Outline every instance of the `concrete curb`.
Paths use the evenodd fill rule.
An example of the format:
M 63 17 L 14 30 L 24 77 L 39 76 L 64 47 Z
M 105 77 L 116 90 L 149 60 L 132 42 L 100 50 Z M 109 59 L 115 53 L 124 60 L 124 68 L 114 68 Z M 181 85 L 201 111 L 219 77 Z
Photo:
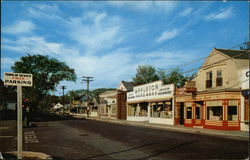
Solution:
M 150 128 L 161 129 L 172 131 L 180 132 L 185 133 L 190 133 L 204 135 L 214 136 L 217 137 L 231 139 L 235 139 L 239 140 L 239 139 L 244 141 L 248 141 L 249 139 L 249 135 L 239 135 L 231 133 L 230 132 L 230 131 L 223 132 L 211 130 L 212 131 L 203 129 L 199 130 L 191 128 L 179 128 L 164 126 L 160 126 L 153 124 L 143 124 L 134 122 L 126 121 L 122 122 L 114 120 L 110 120 L 95 118 L 85 118 L 87 119 L 99 121 L 111 123 L 113 123 L 130 126 L 138 126 Z
M 24 155 L 21 155 L 25 158 L 32 159 L 34 158 L 35 159 L 52 159 L 52 158 L 51 156 L 44 153 L 39 152 L 27 151 L 23 151 L 22 154 Z M 17 156 L 17 151 L 14 151 L 10 152 L 4 152 L 11 155 Z

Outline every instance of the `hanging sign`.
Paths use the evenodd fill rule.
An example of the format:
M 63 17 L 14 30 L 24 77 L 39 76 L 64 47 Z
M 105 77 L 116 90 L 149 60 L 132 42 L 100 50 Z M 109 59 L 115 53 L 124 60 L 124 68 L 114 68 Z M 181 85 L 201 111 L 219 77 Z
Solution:
M 32 86 L 33 81 L 32 80 L 32 74 L 20 73 L 15 73 L 5 72 L 4 75 L 4 85 L 19 86 Z

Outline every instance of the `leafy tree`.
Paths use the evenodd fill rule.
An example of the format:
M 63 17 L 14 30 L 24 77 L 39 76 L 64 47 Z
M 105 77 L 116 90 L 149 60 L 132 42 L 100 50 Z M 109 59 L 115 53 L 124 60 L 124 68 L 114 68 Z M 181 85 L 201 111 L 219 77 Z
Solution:
M 48 57 L 49 56 L 37 55 L 32 55 L 28 54 L 27 56 L 21 57 L 20 61 L 15 62 L 14 66 L 11 67 L 14 72 L 26 73 L 30 73 L 33 74 L 33 86 L 31 87 L 25 87 L 24 90 L 24 95 L 32 101 L 32 111 L 36 111 L 39 104 L 43 99 L 46 94 L 51 90 L 54 90 L 55 88 L 59 83 L 59 82 L 64 80 L 69 81 L 74 81 L 76 80 L 76 76 L 74 70 L 75 69 L 72 69 L 63 62 L 58 61 L 57 59 Z
M 170 70 L 170 71 L 167 75 L 165 72 L 165 75 L 163 70 L 160 77 L 161 80 L 163 80 L 164 84 L 169 84 L 173 83 L 179 88 L 184 86 L 186 81 L 190 81 L 194 79 L 193 78 L 197 75 L 195 74 L 191 74 L 189 77 L 188 75 L 184 76 L 183 73 L 181 73 L 182 70 L 178 68 L 177 68 Z
M 137 72 L 135 76 L 134 78 L 133 76 L 133 81 L 134 85 L 137 85 L 144 84 L 159 80 L 159 74 L 158 76 L 157 71 L 154 66 L 148 65 L 142 65 L 137 68 Z
M 185 83 L 186 79 L 186 77 L 182 74 L 180 69 L 178 68 L 172 70 L 167 74 L 165 82 L 168 84 L 174 83 L 177 87 L 183 87 Z

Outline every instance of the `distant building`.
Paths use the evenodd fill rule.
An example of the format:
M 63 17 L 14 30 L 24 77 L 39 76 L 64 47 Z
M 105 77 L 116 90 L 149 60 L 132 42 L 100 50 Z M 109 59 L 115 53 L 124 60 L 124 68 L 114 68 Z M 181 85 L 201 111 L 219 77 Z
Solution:
M 99 117 L 101 118 L 105 118 L 118 119 L 117 110 L 118 110 L 117 103 L 117 94 L 118 94 L 117 90 L 113 90 L 111 91 L 107 91 L 103 93 L 102 92 L 99 96 L 100 101 L 99 106 Z
M 127 110 L 126 105 L 126 95 L 127 91 L 131 91 L 133 87 L 133 84 L 130 82 L 121 81 L 119 84 L 119 85 L 116 90 L 107 91 L 99 95 L 99 109 L 98 107 L 99 113 L 99 117 L 102 118 L 121 119 L 126 119 L 126 114 Z
M 249 85 L 245 84 L 249 82 L 249 51 L 244 50 L 240 50 L 218 49 L 214 48 L 203 64 L 193 82 L 187 82 L 183 88 L 177 89 L 176 96 L 176 102 L 175 121 L 176 125 L 183 125 L 189 127 L 197 127 L 222 130 L 248 130 L 249 120 L 249 103 L 248 105 L 249 97 Z
M 117 89 L 117 90 L 124 91 L 128 92 L 133 90 L 133 83 L 131 82 L 121 81 Z

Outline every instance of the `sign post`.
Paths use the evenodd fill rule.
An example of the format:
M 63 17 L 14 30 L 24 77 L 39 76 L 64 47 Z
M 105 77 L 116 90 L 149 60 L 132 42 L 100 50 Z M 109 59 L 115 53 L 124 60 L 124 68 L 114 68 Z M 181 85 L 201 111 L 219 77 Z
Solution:
M 23 144 L 22 143 L 23 139 L 22 134 L 23 133 L 22 128 L 22 86 L 26 86 L 31 87 L 32 85 L 32 74 L 20 73 L 13 73 L 5 72 L 4 75 L 4 85 L 18 86 L 17 87 L 17 159 L 22 159 L 22 148 Z
M 17 159 L 22 159 L 22 138 L 23 140 L 22 135 L 23 131 L 22 130 L 22 120 L 23 122 L 22 117 L 22 86 L 17 86 L 17 105 L 18 103 L 17 108 Z

